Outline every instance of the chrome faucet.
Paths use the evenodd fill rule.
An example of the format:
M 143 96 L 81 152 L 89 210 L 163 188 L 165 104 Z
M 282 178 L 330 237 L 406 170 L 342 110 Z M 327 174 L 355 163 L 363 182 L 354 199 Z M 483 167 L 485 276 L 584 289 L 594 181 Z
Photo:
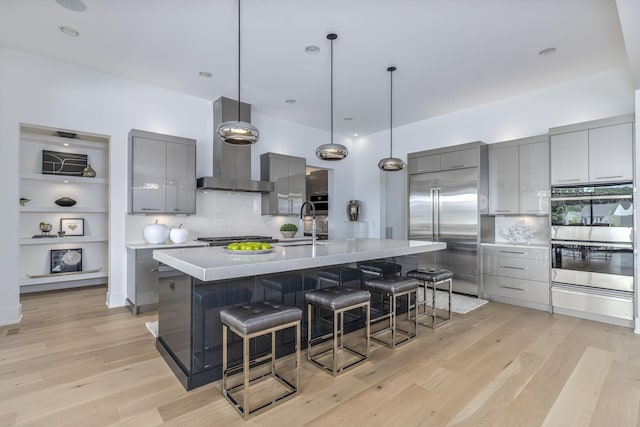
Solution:
M 314 203 L 310 201 L 306 201 L 301 205 L 300 214 L 300 228 L 304 231 L 304 223 L 303 216 L 304 208 L 308 203 L 311 207 L 312 215 L 312 245 L 315 252 L 316 234 L 316 212 Z

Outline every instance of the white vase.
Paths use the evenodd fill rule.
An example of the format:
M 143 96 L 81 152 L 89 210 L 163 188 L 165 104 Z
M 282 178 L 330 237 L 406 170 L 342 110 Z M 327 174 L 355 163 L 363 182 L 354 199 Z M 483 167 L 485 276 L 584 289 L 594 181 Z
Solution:
M 145 241 L 150 244 L 160 244 L 165 242 L 169 236 L 169 230 L 166 225 L 156 223 L 145 226 L 143 234 Z

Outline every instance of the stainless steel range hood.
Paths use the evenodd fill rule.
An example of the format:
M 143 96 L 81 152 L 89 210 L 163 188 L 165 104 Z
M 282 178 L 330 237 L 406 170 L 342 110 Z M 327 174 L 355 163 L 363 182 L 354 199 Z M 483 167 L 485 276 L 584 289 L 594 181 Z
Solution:
M 232 145 L 223 142 L 214 131 L 213 143 L 213 174 L 209 177 L 202 177 L 197 179 L 197 188 L 202 189 L 270 193 L 274 188 L 274 183 L 267 181 L 257 181 L 251 180 L 251 145 Z M 238 120 L 238 102 L 229 98 L 221 97 L 214 102 L 213 120 L 214 130 L 223 122 Z M 240 102 L 240 121 L 251 122 L 251 104 Z

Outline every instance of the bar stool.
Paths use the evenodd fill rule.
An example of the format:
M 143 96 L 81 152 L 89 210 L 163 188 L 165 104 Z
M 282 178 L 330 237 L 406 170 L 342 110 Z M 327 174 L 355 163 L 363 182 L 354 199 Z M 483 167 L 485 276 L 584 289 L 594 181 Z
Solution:
M 427 307 L 431 307 L 430 322 L 428 323 L 419 322 L 421 324 L 432 328 L 436 328 L 450 321 L 452 317 L 452 284 L 453 272 L 440 268 L 424 268 L 407 272 L 406 275 L 422 282 L 423 294 L 423 301 L 421 304 L 425 309 L 425 316 Z M 448 291 L 448 317 L 437 316 L 436 298 L 437 286 L 445 283 Z M 430 305 L 426 300 L 426 289 L 431 285 L 432 293 L 432 300 Z
M 370 342 L 370 295 L 369 291 L 341 286 L 335 286 L 308 292 L 305 296 L 307 303 L 308 329 L 308 336 L 307 359 L 311 362 L 334 376 L 368 359 Z M 365 307 L 365 349 L 363 353 L 344 345 L 344 313 Z M 314 308 L 321 308 L 332 312 L 332 332 L 313 338 L 312 331 Z M 339 349 L 347 352 L 356 357 L 355 361 L 338 364 Z M 311 346 L 323 343 L 332 340 L 332 347 L 314 354 Z M 331 351 L 332 360 L 330 365 L 322 362 L 320 358 Z
M 221 310 L 220 317 L 223 327 L 222 394 L 245 419 L 274 405 L 281 403 L 295 395 L 298 391 L 298 383 L 300 359 L 300 327 L 302 312 L 299 308 L 286 306 L 272 302 L 255 302 Z M 292 383 L 288 381 L 276 371 L 276 360 L 275 333 L 295 326 L 295 379 Z M 252 383 L 267 379 L 267 377 L 274 378 L 287 391 L 252 410 L 250 404 L 250 388 Z M 241 363 L 228 368 L 228 329 L 243 339 L 243 355 Z M 250 359 L 250 339 L 271 334 L 271 349 L 269 353 L 256 359 Z M 250 369 L 265 363 L 270 360 L 270 371 L 253 379 L 250 378 Z M 243 374 L 243 382 L 228 388 L 228 380 L 233 376 Z M 242 404 L 231 394 L 238 389 L 242 389 Z
M 389 326 L 372 333 L 370 338 L 391 348 L 395 348 L 396 346 L 407 342 L 416 337 L 418 321 L 417 318 L 417 294 L 420 283 L 414 279 L 398 276 L 393 276 L 367 280 L 363 281 L 363 288 L 383 295 L 383 297 L 388 297 L 389 311 L 371 320 L 372 325 L 382 320 L 389 319 Z M 397 310 L 398 298 L 407 296 L 407 321 L 413 324 L 412 330 L 406 330 L 402 329 L 397 326 L 397 319 L 398 315 Z M 390 341 L 386 341 L 376 336 L 389 332 L 391 335 Z M 415 313 L 411 317 L 411 298 L 412 294 L 415 302 L 414 307 Z M 397 332 L 403 333 L 405 337 L 401 340 L 397 342 Z
M 358 286 L 356 287 L 360 288 L 362 275 L 362 271 L 358 268 L 346 267 L 338 267 L 334 268 L 325 269 L 318 271 L 318 284 L 321 288 L 323 283 L 327 282 L 334 286 L 343 286 L 348 283 L 357 281 Z

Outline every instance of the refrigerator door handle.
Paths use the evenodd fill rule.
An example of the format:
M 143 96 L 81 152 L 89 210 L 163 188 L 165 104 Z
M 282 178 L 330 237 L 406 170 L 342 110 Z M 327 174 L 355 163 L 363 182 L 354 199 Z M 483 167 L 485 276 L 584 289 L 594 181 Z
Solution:
M 430 195 L 432 203 L 431 208 L 431 223 L 432 227 L 431 229 L 432 237 L 431 241 L 437 241 L 435 240 L 436 232 L 436 202 L 437 204 L 436 195 L 436 189 L 431 187 L 430 191 Z
M 433 205 L 436 211 L 436 222 L 434 223 L 434 227 L 436 234 L 434 241 L 440 241 L 440 207 L 441 207 L 440 203 L 441 188 L 437 188 L 435 189 L 436 193 L 437 202 Z

